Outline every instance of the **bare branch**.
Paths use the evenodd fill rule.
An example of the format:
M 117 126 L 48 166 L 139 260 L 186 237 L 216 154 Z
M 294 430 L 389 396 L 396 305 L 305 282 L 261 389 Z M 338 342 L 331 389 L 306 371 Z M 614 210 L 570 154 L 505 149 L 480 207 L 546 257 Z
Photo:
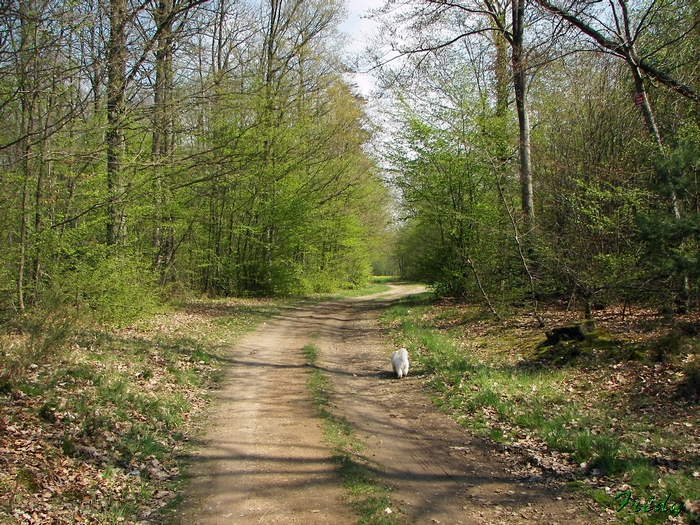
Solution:
M 700 104 L 700 95 L 688 86 L 682 84 L 644 59 L 637 57 L 634 52 L 633 42 L 625 41 L 617 42 L 607 37 L 577 16 L 563 9 L 556 6 L 549 0 L 534 0 L 548 11 L 565 20 L 591 38 L 602 48 L 626 60 L 629 64 L 637 67 L 644 73 L 673 91 L 686 98 Z

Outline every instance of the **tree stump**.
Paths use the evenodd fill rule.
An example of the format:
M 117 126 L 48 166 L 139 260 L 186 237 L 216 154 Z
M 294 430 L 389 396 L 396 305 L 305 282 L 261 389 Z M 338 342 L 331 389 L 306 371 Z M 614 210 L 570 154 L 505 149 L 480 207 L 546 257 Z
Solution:
M 552 330 L 546 332 L 547 342 L 550 345 L 554 345 L 562 341 L 568 341 L 572 340 L 579 341 L 583 341 L 590 335 L 596 331 L 596 326 L 594 321 L 590 320 L 580 322 L 571 324 L 560 327 L 553 328 Z

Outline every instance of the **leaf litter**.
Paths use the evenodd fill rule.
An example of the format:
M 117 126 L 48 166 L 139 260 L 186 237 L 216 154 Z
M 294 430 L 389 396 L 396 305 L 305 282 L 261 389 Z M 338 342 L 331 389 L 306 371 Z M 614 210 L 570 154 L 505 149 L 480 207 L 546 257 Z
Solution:
M 29 363 L 22 363 L 29 336 L 12 330 L 0 336 L 0 365 L 8 370 L 0 386 L 0 524 L 157 524 L 178 501 L 178 487 L 182 479 L 182 458 L 191 440 L 200 433 L 201 416 L 221 375 L 224 347 L 278 309 L 274 303 L 262 300 L 199 301 L 126 327 L 77 327 L 63 344 Z
M 536 482 L 563 483 L 589 491 L 592 507 L 613 522 L 621 518 L 614 495 L 631 490 L 643 503 L 662 493 L 675 493 L 682 501 L 685 514 L 667 517 L 673 523 L 700 523 L 700 421 L 698 376 L 694 374 L 700 364 L 700 327 L 696 314 L 675 317 L 672 321 L 646 309 L 623 312 L 618 307 L 595 311 L 596 336 L 584 342 L 567 342 L 548 347 L 544 332 L 528 312 L 499 321 L 491 318 L 479 308 L 446 298 L 407 313 L 423 327 L 449 336 L 471 364 L 458 380 L 452 372 L 439 369 L 426 369 L 426 380 L 436 391 L 436 400 L 466 426 L 495 439 L 511 473 Z M 608 465 L 595 455 L 584 462 L 570 444 L 557 440 L 557 432 L 567 432 L 603 442 L 608 438 L 614 442 Z M 549 328 L 581 320 L 575 312 L 551 304 L 545 312 Z M 416 356 L 430 360 L 431 349 L 417 341 Z M 531 424 L 532 414 L 544 421 L 556 421 L 558 425 Z M 396 318 L 386 324 L 399 333 L 403 322 Z M 635 474 L 636 465 L 644 464 L 644 476 Z M 479 402 L 481 394 L 492 396 L 489 402 Z M 638 523 L 642 516 L 631 516 Z

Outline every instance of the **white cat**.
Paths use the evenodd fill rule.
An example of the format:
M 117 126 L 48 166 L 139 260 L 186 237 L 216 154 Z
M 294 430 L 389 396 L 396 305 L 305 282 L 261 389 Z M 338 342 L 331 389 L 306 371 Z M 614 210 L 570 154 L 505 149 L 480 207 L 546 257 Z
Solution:
M 391 360 L 393 368 L 398 377 L 401 378 L 407 376 L 409 371 L 409 365 L 408 352 L 404 347 L 398 350 L 393 352 L 391 356 Z

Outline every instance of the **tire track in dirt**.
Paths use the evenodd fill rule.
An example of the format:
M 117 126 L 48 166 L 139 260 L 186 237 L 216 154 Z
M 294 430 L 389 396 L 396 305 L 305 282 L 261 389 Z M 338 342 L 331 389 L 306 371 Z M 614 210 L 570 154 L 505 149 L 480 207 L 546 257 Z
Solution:
M 394 286 L 390 292 L 363 298 L 329 302 L 287 311 L 249 335 L 232 350 L 226 381 L 216 401 L 204 446 L 193 462 L 191 487 L 179 523 L 186 525 L 289 523 L 346 525 L 356 522 L 349 507 L 342 503 L 343 494 L 306 388 L 308 369 L 300 349 L 312 340 L 320 350 L 317 365 L 332 383 L 334 412 L 348 419 L 356 436 L 366 447 L 361 454 L 374 478 L 392 487 L 393 510 L 407 523 L 446 524 L 593 524 L 599 518 L 587 509 L 586 502 L 570 498 L 558 488 L 511 475 L 496 447 L 472 436 L 448 416 L 437 411 L 415 374 L 398 381 L 390 369 L 391 346 L 377 320 L 379 313 L 398 297 L 423 291 L 420 287 Z
M 313 327 L 296 308 L 271 320 L 246 337 L 232 349 L 223 386 L 217 393 L 207 426 L 208 430 L 199 452 L 192 458 L 190 487 L 177 521 L 183 525 L 227 525 L 260 523 L 349 525 L 354 523 L 349 511 L 341 501 L 341 489 L 332 464 L 330 452 L 323 444 L 323 437 L 306 385 L 308 368 L 301 352 Z

